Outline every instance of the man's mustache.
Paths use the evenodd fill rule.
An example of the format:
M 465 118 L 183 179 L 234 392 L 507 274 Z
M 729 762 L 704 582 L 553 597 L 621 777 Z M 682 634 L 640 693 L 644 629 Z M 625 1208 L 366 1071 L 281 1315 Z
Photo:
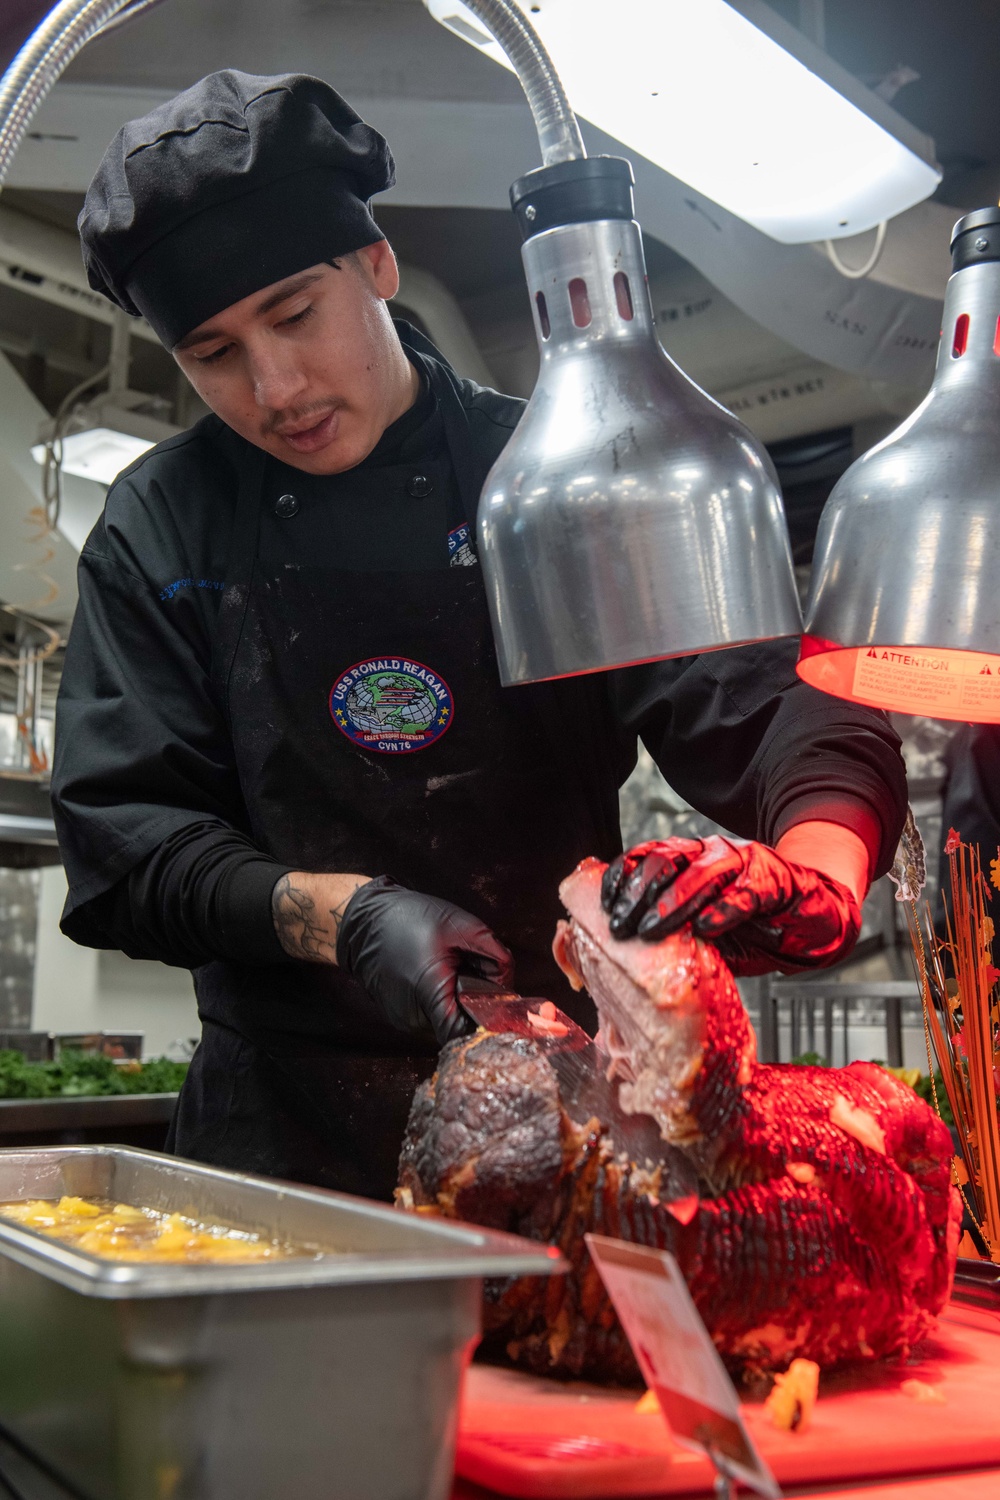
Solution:
M 331 398 L 299 407 L 275 412 L 262 423 L 261 430 L 263 436 L 278 435 L 289 430 L 302 430 L 316 423 L 341 404 Z M 311 423 L 308 418 L 316 418 Z

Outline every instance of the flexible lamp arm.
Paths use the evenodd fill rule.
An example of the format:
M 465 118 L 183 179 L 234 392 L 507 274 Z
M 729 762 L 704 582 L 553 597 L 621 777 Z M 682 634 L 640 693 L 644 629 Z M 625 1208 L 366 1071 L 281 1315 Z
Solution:
M 153 7 L 160 0 L 61 0 L 29 37 L 0 80 L 0 188 L 4 183 L 11 164 L 35 112 L 69 64 L 87 43 L 99 33 Z
M 161 0 L 61 0 L 30 36 L 0 80 L 0 188 L 37 109 L 72 60 L 98 34 L 152 8 Z M 465 0 L 466 4 L 505 51 L 516 72 L 532 112 L 545 166 L 587 156 L 577 122 L 554 65 L 534 28 L 512 0 Z
M 514 68 L 532 113 L 539 140 L 544 166 L 586 157 L 586 151 L 575 115 L 551 58 L 534 28 L 513 0 L 462 0 L 467 9 L 476 15 L 503 49 Z

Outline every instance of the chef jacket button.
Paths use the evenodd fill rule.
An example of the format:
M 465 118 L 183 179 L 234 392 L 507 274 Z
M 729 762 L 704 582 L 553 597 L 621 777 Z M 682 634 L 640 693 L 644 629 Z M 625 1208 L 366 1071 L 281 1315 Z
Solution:
M 283 519 L 290 519 L 298 513 L 300 507 L 300 503 L 297 497 L 291 494 L 283 494 L 276 502 L 274 508 L 275 515 Z
M 416 474 L 409 479 L 406 486 L 407 492 L 412 498 L 424 498 L 432 492 L 433 484 L 427 476 L 422 474 Z

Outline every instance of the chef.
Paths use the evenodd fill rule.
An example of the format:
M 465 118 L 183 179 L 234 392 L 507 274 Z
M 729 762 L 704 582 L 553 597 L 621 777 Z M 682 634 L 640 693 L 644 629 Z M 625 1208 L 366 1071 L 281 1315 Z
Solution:
M 585 996 L 572 995 L 550 956 L 560 881 L 583 856 L 619 857 L 618 793 L 643 742 L 678 792 L 739 838 L 651 843 L 612 864 L 604 895 L 618 935 L 654 937 L 687 919 L 718 940 L 741 972 L 819 967 L 851 950 L 868 881 L 889 866 L 904 815 L 905 787 L 898 742 L 883 715 L 821 695 L 795 678 L 792 640 L 527 686 L 500 687 L 473 524 L 481 485 L 518 421 L 524 404 L 459 377 L 423 335 L 389 315 L 398 269 L 368 201 L 395 181 L 389 147 L 329 86 L 310 76 L 257 77 L 229 70 L 212 75 L 117 133 L 92 181 L 79 222 L 90 284 L 127 312 L 145 317 L 213 413 L 121 473 L 79 560 L 79 597 L 59 699 L 53 802 L 70 887 L 62 928 L 75 941 L 192 969 L 203 1031 L 172 1127 L 172 1150 L 208 1162 L 387 1198 L 412 1095 L 445 1041 L 469 1027 L 456 995 L 459 974 L 475 974 L 551 998 L 586 1024 L 594 1015 Z

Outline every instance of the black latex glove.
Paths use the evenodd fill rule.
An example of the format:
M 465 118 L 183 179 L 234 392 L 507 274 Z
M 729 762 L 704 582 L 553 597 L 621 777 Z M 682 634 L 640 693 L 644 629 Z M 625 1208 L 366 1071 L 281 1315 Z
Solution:
M 853 947 L 862 922 L 855 896 L 842 884 L 822 872 L 787 860 L 765 845 L 712 836 L 703 840 L 678 838 L 642 843 L 619 856 L 607 869 L 602 880 L 602 905 L 609 914 L 611 935 L 624 939 L 635 935 L 656 942 L 689 922 L 696 935 L 715 944 L 736 975 L 758 975 L 774 970 L 790 973 L 827 966 L 847 956 Z
M 425 1037 L 431 1030 L 439 1045 L 476 1029 L 457 1003 L 457 979 L 464 972 L 508 986 L 514 969 L 511 953 L 478 918 L 447 901 L 407 889 L 384 875 L 359 887 L 347 904 L 337 938 L 337 963 L 361 983 L 390 1024 Z

